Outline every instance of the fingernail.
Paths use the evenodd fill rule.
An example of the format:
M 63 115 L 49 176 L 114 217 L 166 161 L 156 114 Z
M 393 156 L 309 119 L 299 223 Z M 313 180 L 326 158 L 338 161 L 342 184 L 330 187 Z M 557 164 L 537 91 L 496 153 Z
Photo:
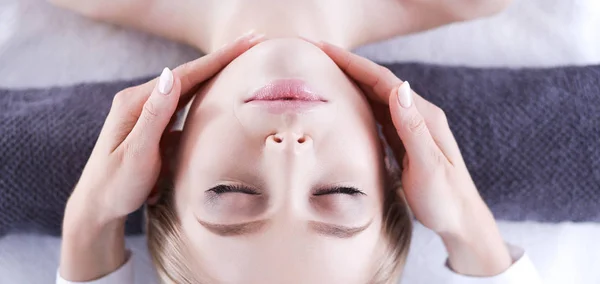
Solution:
M 412 93 L 409 82 L 405 81 L 398 89 L 398 100 L 401 106 L 405 108 L 409 108 L 412 104 Z
M 159 78 L 158 83 L 158 91 L 163 94 L 166 95 L 170 93 L 172 89 L 174 80 L 172 71 L 168 68 L 164 68 Z
M 256 30 L 252 29 L 248 31 L 241 36 L 237 38 L 239 39 L 237 40 L 244 38 L 245 38 L 255 33 L 255 31 Z
M 253 44 L 258 42 L 264 39 L 265 38 L 265 34 L 257 34 L 255 35 L 251 38 L 249 39 L 249 43 Z

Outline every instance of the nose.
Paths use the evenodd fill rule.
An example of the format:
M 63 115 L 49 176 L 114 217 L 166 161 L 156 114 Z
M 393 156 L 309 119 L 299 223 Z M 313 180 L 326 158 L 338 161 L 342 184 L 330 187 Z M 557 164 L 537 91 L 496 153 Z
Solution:
M 313 142 L 312 138 L 308 135 L 300 133 L 294 132 L 289 132 L 279 132 L 269 135 L 266 140 L 267 147 L 275 149 L 282 151 L 289 151 L 298 154 L 313 148 Z

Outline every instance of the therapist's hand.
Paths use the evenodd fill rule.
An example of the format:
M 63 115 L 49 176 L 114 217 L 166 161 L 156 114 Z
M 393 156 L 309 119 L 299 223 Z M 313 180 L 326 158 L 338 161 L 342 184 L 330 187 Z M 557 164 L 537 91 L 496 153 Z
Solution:
M 178 67 L 172 71 L 166 68 L 158 78 L 142 85 L 126 89 L 116 94 L 111 108 L 96 144 L 79 180 L 67 204 L 63 226 L 63 242 L 60 273 L 63 277 L 71 281 L 85 281 L 97 278 L 113 271 L 125 261 L 124 242 L 124 223 L 126 216 L 141 207 L 147 199 L 158 178 L 161 167 L 160 142 L 177 109 L 191 98 L 200 84 L 212 77 L 233 60 L 260 41 L 263 36 L 248 34 L 215 52 Z
M 178 107 L 188 101 L 194 92 L 194 88 L 217 73 L 230 62 L 258 42 L 255 34 L 248 34 L 218 51 L 178 67 L 172 71 L 165 69 L 160 77 L 144 84 L 126 89 L 116 94 L 110 111 L 91 155 L 71 198 L 93 206 L 96 217 L 103 221 L 123 217 L 139 208 L 146 200 L 157 179 L 161 166 L 159 146 L 162 136 Z
M 458 273 L 476 276 L 489 276 L 504 272 L 511 264 L 510 256 L 499 232 L 493 216 L 479 194 L 471 178 L 445 116 L 444 112 L 412 91 L 408 82 L 401 81 L 390 70 L 340 48 L 327 43 L 316 43 L 324 52 L 328 54 L 345 73 L 356 81 L 369 98 L 378 121 L 382 124 L 387 141 L 393 149 L 397 159 L 402 165 L 402 183 L 405 197 L 416 218 L 424 225 L 440 235 L 448 251 L 450 265 Z

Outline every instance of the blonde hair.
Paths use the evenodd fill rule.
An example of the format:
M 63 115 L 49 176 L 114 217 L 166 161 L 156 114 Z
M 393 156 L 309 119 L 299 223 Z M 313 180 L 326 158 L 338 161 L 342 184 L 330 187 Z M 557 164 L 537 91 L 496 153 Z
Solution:
M 180 229 L 180 222 L 174 208 L 174 192 L 171 185 L 163 190 L 160 200 L 155 204 L 146 207 L 148 246 L 152 260 L 162 283 L 190 284 L 203 283 L 213 283 L 208 280 L 201 280 L 194 278 L 193 269 L 187 266 L 185 251 L 185 242 Z M 397 178 L 389 178 L 385 188 L 383 217 L 384 221 L 382 231 L 387 242 L 384 255 L 378 269 L 369 284 L 388 284 L 397 283 L 405 263 L 412 234 L 412 218 Z

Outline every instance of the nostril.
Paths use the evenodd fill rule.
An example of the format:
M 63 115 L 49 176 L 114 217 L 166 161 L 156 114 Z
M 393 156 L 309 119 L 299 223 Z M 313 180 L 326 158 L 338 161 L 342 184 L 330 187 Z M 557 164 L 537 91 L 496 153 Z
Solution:
M 284 140 L 280 137 L 276 135 L 272 135 L 272 138 L 274 142 L 278 143 L 282 143 L 283 141 Z
M 305 144 L 311 141 L 311 137 L 306 135 L 298 136 L 300 135 L 291 135 L 291 137 L 287 137 L 284 135 L 278 133 L 274 133 L 269 135 L 266 139 L 271 141 L 277 144 L 285 143 L 284 142 L 285 139 L 291 139 L 288 141 L 294 141 L 294 139 L 299 144 Z

